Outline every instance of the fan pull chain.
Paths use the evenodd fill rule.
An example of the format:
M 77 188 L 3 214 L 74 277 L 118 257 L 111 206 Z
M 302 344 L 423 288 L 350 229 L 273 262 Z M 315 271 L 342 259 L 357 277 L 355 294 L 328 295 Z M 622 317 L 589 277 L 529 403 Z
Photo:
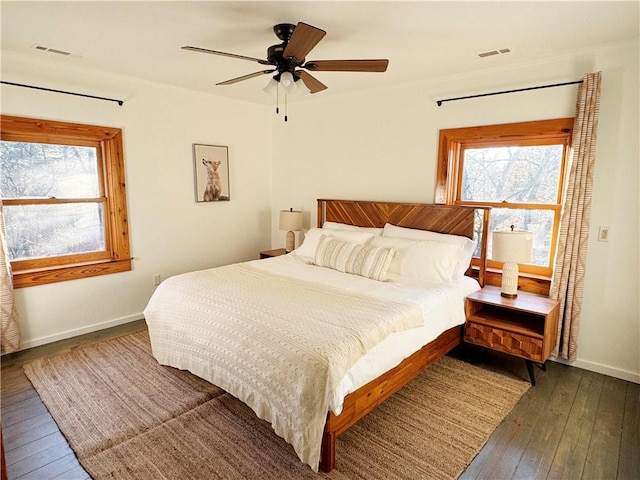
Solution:
M 279 114 L 279 82 L 277 82 L 276 87 L 276 114 Z
M 287 97 L 288 97 L 286 93 L 285 94 L 284 100 L 285 104 L 284 119 L 285 123 L 286 122 L 288 121 L 287 110 Z

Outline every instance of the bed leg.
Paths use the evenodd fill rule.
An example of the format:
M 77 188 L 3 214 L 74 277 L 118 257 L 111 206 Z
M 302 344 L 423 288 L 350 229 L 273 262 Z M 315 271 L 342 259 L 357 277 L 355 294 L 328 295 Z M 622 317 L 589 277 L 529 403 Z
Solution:
M 336 436 L 335 432 L 324 432 L 322 441 L 321 452 L 320 471 L 327 473 L 331 471 L 335 466 L 335 456 Z

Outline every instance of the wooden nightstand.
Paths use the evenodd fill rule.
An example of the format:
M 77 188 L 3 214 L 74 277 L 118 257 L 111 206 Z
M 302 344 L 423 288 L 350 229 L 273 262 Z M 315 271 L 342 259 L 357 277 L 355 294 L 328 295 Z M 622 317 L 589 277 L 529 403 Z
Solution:
M 260 259 L 275 257 L 286 254 L 286 249 L 284 248 L 278 248 L 280 249 L 276 249 L 261 251 L 260 254 Z
M 463 341 L 499 351 L 525 359 L 531 382 L 535 387 L 535 377 L 533 367 L 534 362 L 541 365 L 545 370 L 545 364 L 556 343 L 560 303 L 545 296 L 520 291 L 517 297 L 512 299 L 500 296 L 500 287 L 486 286 L 480 290 L 468 296 L 465 303 L 466 321 Z

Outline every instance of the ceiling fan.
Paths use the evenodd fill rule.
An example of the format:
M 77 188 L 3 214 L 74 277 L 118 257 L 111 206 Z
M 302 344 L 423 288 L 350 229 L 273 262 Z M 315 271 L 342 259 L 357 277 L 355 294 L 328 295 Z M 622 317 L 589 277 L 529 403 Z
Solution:
M 256 62 L 262 65 L 272 66 L 272 68 L 259 71 L 221 82 L 215 85 L 228 85 L 260 76 L 276 72 L 273 79 L 283 85 L 301 80 L 312 94 L 328 88 L 307 71 L 379 72 L 385 72 L 389 61 L 385 59 L 333 60 L 318 60 L 306 61 L 306 56 L 319 42 L 326 34 L 325 30 L 300 22 L 296 25 L 286 23 L 274 25 L 273 30 L 282 43 L 268 47 L 266 60 L 251 57 L 190 46 L 183 46 L 182 49 L 246 60 Z

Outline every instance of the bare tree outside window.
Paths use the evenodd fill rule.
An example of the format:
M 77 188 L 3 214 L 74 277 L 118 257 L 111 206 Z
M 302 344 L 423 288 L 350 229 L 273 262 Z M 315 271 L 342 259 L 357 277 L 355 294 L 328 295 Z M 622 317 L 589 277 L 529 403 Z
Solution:
M 105 249 L 104 214 L 100 199 L 97 154 L 95 147 L 89 147 L 0 141 L 0 191 L 4 199 L 22 199 L 26 204 L 5 206 L 5 220 L 10 261 L 99 251 Z M 62 203 L 50 204 L 27 203 L 36 200 L 57 200 Z M 94 199 L 90 202 L 76 203 L 79 199 Z M 66 199 L 74 203 L 63 203 Z
M 558 201 L 560 186 L 560 176 L 564 149 L 561 145 L 492 147 L 464 149 L 461 201 L 466 202 L 473 202 L 485 204 L 528 204 L 555 205 Z M 555 214 L 553 210 L 538 209 L 498 208 L 494 207 L 491 212 L 490 230 L 506 230 L 513 224 L 516 229 L 534 232 L 533 264 L 546 267 L 550 262 Z M 491 257 L 491 243 L 487 253 Z

